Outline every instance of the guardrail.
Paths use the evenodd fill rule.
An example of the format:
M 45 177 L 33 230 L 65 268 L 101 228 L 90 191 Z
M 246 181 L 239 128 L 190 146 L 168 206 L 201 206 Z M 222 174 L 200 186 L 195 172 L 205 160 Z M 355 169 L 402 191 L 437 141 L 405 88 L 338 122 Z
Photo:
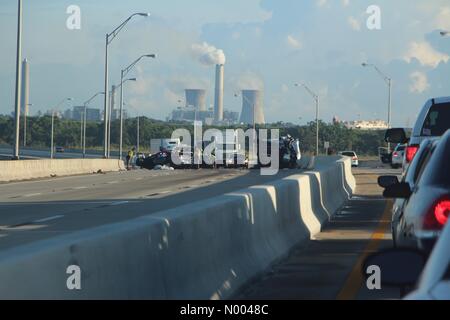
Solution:
M 6 182 L 26 180 L 59 176 L 64 176 L 96 173 L 100 171 L 107 172 L 125 170 L 123 161 L 108 159 L 58 159 L 54 160 L 44 159 L 38 160 L 0 161 L 0 182 Z
M 240 191 L 124 222 L 109 225 L 61 236 L 12 249 L 0 253 L 0 298 L 67 299 L 221 299 L 228 298 L 247 282 L 264 271 L 277 260 L 283 258 L 299 243 L 309 241 L 352 194 L 355 184 L 349 159 L 333 158 L 315 159 L 316 170 Z M 67 283 L 69 276 L 66 272 L 69 265 L 81 268 L 81 290 L 68 290 Z

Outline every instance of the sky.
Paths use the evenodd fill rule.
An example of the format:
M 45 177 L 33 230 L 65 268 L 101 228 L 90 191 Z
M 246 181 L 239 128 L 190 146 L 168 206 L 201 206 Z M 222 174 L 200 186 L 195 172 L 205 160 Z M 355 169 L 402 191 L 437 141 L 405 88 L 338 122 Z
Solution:
M 429 97 L 450 96 L 450 37 L 440 37 L 439 30 L 450 30 L 450 3 L 446 0 L 228 0 L 167 0 L 163 1 L 133 0 L 124 1 L 118 0 L 23 0 L 23 58 L 30 60 L 30 100 L 32 112 L 49 110 L 66 97 L 74 97 L 73 104 L 80 105 L 98 91 L 103 91 L 105 34 L 110 32 L 133 12 L 150 12 L 151 17 L 135 17 L 110 45 L 110 84 L 120 82 L 120 70 L 143 54 L 156 53 L 158 58 L 142 60 L 128 76 L 137 77 L 137 83 L 126 83 L 125 101 L 131 115 L 139 114 L 158 119 L 165 119 L 184 97 L 184 88 L 202 88 L 208 91 L 208 105 L 214 102 L 214 66 L 204 62 L 196 47 L 215 48 L 226 57 L 225 72 L 225 109 L 241 112 L 242 102 L 233 95 L 241 89 L 264 89 L 264 109 L 267 122 L 283 121 L 303 124 L 315 118 L 315 103 L 305 90 L 295 87 L 294 83 L 305 83 L 320 96 L 320 118 L 329 123 L 335 115 L 342 120 L 373 119 L 387 119 L 388 86 L 374 69 L 361 67 L 362 62 L 372 63 L 393 79 L 392 108 L 393 125 L 403 126 L 412 125 L 419 110 Z M 13 110 L 14 102 L 17 0 L 2 0 L 0 6 L 0 113 L 9 115 Z M 65 24 L 70 15 L 65 12 L 71 4 L 81 8 L 81 30 L 69 30 Z M 367 27 L 368 9 L 373 4 L 380 8 L 381 29 L 371 30 Z M 93 101 L 92 106 L 102 108 L 101 98 Z M 61 108 L 66 109 L 71 106 L 71 102 Z

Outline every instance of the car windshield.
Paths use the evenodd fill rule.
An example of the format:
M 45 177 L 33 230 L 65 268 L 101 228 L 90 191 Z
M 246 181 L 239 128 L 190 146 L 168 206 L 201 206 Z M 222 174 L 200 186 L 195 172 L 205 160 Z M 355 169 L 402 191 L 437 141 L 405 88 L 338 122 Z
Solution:
M 442 104 L 437 104 L 432 106 L 426 118 L 422 131 L 422 136 L 442 136 L 450 127 L 450 103 L 444 103 Z

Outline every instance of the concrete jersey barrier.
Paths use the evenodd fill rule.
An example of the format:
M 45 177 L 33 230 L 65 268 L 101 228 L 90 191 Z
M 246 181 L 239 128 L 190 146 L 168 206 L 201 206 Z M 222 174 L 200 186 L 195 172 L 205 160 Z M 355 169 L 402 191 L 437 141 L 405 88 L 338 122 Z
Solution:
M 338 158 L 322 160 L 318 158 L 316 162 L 317 171 L 292 176 L 271 183 L 242 190 L 214 198 L 124 222 L 82 231 L 19 247 L 0 253 L 0 298 L 52 299 L 227 299 L 247 282 L 264 271 L 276 261 L 286 256 L 294 246 L 310 240 L 351 195 L 355 187 L 350 160 Z M 72 265 L 78 266 L 81 271 L 81 290 L 68 290 L 66 269 Z
M 125 167 L 123 161 L 108 159 L 56 159 L 52 160 L 48 159 L 44 159 L 40 160 L 31 160 L 9 161 L 0 161 L 0 182 L 5 182 L 26 180 L 56 176 L 63 176 L 96 173 L 100 171 L 105 172 L 109 172 L 125 170 Z

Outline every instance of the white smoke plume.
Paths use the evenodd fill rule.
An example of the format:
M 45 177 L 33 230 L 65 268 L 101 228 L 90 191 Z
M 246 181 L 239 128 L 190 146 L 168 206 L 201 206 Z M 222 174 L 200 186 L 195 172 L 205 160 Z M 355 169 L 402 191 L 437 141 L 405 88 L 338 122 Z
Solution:
M 224 51 L 213 46 L 205 42 L 201 44 L 196 44 L 192 45 L 192 51 L 194 55 L 199 62 L 207 66 L 221 64 L 225 64 L 226 58 Z

